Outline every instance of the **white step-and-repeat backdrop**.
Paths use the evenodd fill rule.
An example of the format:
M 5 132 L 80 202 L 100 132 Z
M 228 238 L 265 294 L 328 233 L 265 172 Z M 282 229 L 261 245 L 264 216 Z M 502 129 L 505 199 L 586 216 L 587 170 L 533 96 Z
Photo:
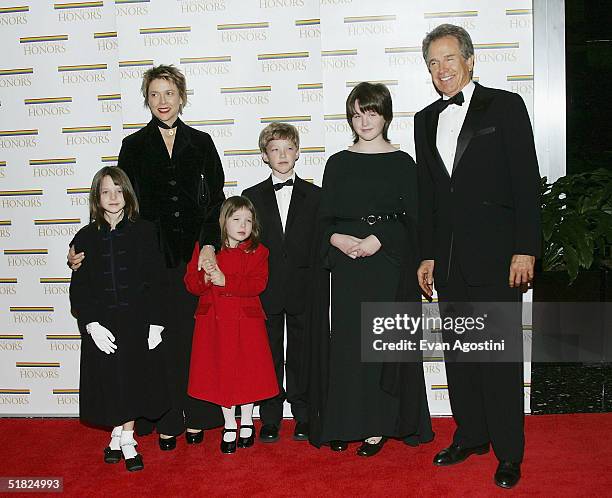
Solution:
M 68 0 L 0 0 L 0 266 L 0 415 L 76 415 L 78 411 L 78 373 L 80 338 L 74 319 L 70 316 L 68 292 L 70 272 L 66 265 L 67 244 L 88 218 L 87 193 L 93 174 L 103 165 L 115 165 L 122 138 L 150 120 L 139 91 L 142 71 L 161 63 L 177 65 L 187 76 L 190 100 L 182 119 L 212 135 L 224 164 L 227 196 L 236 194 L 270 174 L 258 155 L 257 140 L 260 129 L 272 120 L 292 122 L 301 132 L 302 152 L 297 168 L 299 175 L 320 184 L 327 156 L 349 145 L 352 137 L 343 113 L 346 96 L 356 83 L 365 80 L 387 83 L 393 96 L 395 116 L 389 132 L 392 142 L 413 155 L 413 114 L 437 98 L 421 55 L 421 42 L 426 32 L 442 22 L 461 25 L 471 33 L 476 49 L 475 77 L 483 84 L 521 93 L 531 113 L 533 88 L 532 63 L 532 13 L 530 0 L 484 2 L 463 0 L 217 0 L 106 0 L 75 2 Z M 431 414 L 450 414 L 442 358 L 434 358 L 424 363 Z M 530 368 L 526 369 L 525 393 L 528 411 Z

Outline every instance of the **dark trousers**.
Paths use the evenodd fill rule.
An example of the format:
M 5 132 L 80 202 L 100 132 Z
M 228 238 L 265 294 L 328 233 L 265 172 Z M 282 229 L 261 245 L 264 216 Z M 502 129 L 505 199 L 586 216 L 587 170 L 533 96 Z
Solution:
M 522 462 L 524 450 L 524 407 L 523 364 L 516 362 L 467 363 L 449 361 L 445 363 L 451 408 L 457 427 L 454 436 L 454 443 L 464 447 L 472 447 L 490 442 L 499 461 Z M 465 280 L 458 265 L 451 268 L 448 284 L 437 288 L 441 314 L 445 314 L 443 302 L 517 302 L 522 298 L 519 290 L 510 288 L 506 282 L 497 285 L 477 286 L 469 286 Z M 510 322 L 503 326 L 516 335 L 521 329 L 520 311 L 511 315 Z M 452 344 L 454 339 L 445 335 L 444 339 Z
M 168 315 L 167 325 L 162 334 L 163 342 L 159 347 L 163 347 L 166 367 L 166 374 L 171 400 L 171 408 L 166 414 L 156 421 L 141 419 L 136 420 L 136 432 L 140 435 L 151 433 L 155 427 L 158 433 L 169 435 L 180 435 L 186 428 L 205 429 L 219 426 L 223 424 L 223 417 L 219 406 L 211 403 L 193 398 L 187 395 L 187 390 L 194 326 L 194 313 L 197 303 L 197 297 L 187 292 L 183 281 L 186 265 L 182 263 L 179 267 L 167 270 L 169 283 L 166 305 L 166 311 Z
M 305 385 L 299 377 L 302 370 L 302 363 L 304 344 L 304 314 L 294 315 L 281 313 L 279 314 L 268 314 L 266 324 L 269 341 L 280 392 L 276 397 L 260 402 L 260 418 L 263 424 L 271 424 L 279 426 L 283 416 L 283 403 L 286 398 L 289 402 L 294 419 L 298 422 L 307 422 L 307 403 L 305 394 L 299 386 Z M 286 317 L 287 329 L 286 355 L 284 349 L 284 325 Z M 286 378 L 286 388 L 283 388 L 283 377 Z

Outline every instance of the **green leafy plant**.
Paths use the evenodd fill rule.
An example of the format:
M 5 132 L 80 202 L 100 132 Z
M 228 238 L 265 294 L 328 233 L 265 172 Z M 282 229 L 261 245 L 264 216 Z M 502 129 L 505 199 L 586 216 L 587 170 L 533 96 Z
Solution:
M 542 203 L 543 248 L 542 267 L 543 271 L 567 271 L 570 283 L 574 281 L 581 269 L 589 270 L 612 266 L 612 171 L 603 168 L 583 173 L 566 175 L 549 185 L 546 177 L 542 179 L 541 199 Z

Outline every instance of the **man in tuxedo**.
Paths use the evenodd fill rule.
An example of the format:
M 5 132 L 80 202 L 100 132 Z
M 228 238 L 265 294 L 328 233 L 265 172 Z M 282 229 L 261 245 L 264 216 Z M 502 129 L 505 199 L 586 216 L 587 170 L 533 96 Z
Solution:
M 267 316 L 266 325 L 279 386 L 279 396 L 260 402 L 260 417 L 263 423 L 259 438 L 264 442 L 276 442 L 279 438 L 279 430 L 283 414 L 283 401 L 288 399 L 296 423 L 293 438 L 297 440 L 307 440 L 309 434 L 305 371 L 307 367 L 303 363 L 306 336 L 305 325 L 305 311 L 311 295 L 311 280 L 310 269 L 314 239 L 315 222 L 320 198 L 320 188 L 300 178 L 295 173 L 294 168 L 299 155 L 299 135 L 297 129 L 290 124 L 273 122 L 261 131 L 259 143 L 263 161 L 270 166 L 272 173 L 270 177 L 258 184 L 245 190 L 242 194 L 249 198 L 255 207 L 262 229 L 261 241 L 269 250 L 269 274 L 267 287 L 260 297 Z M 286 355 L 284 345 L 285 320 L 287 332 Z M 284 376 L 287 388 L 283 389 Z
M 532 280 L 535 259 L 540 253 L 539 173 L 532 131 L 527 111 L 521 96 L 503 90 L 488 88 L 472 81 L 474 61 L 474 48 L 469 34 L 461 27 L 445 24 L 428 33 L 423 42 L 423 55 L 433 82 L 441 98 L 415 115 L 415 136 L 418 171 L 421 262 L 417 275 L 422 291 L 431 298 L 434 286 L 441 302 L 520 302 L 522 289 Z M 488 453 L 490 444 L 499 461 L 494 480 L 499 487 L 512 488 L 519 480 L 524 448 L 523 365 L 519 362 L 473 363 L 449 361 L 453 355 L 448 353 L 446 365 L 450 402 L 457 428 L 451 445 L 434 456 L 434 464 L 442 466 L 461 462 L 471 455 Z M 512 334 L 520 334 L 520 312 L 501 325 L 512 329 Z

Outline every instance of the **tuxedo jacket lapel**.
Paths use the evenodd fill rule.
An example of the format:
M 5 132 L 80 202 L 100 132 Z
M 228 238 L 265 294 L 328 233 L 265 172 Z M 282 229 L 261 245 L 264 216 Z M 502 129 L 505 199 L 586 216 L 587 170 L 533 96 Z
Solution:
M 303 180 L 296 175 L 290 202 L 287 218 L 285 229 L 285 234 L 289 231 L 297 215 L 304 200 L 305 194 L 302 187 Z
M 283 233 L 282 224 L 275 193 L 272 182 L 272 178 L 270 176 L 265 184 L 262 193 L 263 201 L 266 211 L 270 213 L 273 224 L 272 230 L 276 232 L 282 238 L 284 234 Z
M 453 167 L 453 175 L 458 166 L 463 155 L 475 133 L 484 114 L 489 105 L 490 101 L 483 94 L 482 87 L 476 83 L 467 114 L 457 140 L 457 144 Z
M 439 167 L 443 170 L 446 175 L 450 178 L 448 171 L 440 155 L 436 145 L 437 139 L 437 130 L 439 114 L 436 109 L 432 109 L 428 112 L 427 119 L 427 139 L 429 143 L 430 151 L 434 159 L 437 163 Z

